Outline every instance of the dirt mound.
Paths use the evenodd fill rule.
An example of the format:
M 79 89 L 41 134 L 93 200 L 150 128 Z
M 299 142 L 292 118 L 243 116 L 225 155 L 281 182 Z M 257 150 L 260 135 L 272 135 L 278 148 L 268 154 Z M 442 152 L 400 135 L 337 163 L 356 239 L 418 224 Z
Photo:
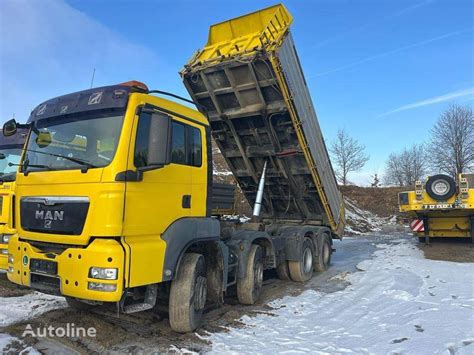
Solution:
M 399 214 L 398 207 L 398 193 L 404 191 L 410 190 L 410 187 L 381 187 L 377 188 L 352 186 L 340 186 L 343 195 L 359 208 L 370 212 L 380 217 L 389 217 Z

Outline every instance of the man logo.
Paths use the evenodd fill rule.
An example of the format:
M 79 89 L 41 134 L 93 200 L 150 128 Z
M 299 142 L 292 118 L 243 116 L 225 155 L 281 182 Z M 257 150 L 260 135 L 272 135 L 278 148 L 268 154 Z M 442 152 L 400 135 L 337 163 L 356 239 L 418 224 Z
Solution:
M 88 101 L 88 105 L 98 104 L 100 103 L 102 98 L 103 92 L 98 92 L 91 94 Z
M 58 221 L 63 221 L 64 217 L 64 211 L 52 211 L 36 210 L 35 213 L 35 219 L 40 220 L 44 220 L 44 228 L 50 229 L 52 224 L 53 219 L 55 221 L 60 220 Z

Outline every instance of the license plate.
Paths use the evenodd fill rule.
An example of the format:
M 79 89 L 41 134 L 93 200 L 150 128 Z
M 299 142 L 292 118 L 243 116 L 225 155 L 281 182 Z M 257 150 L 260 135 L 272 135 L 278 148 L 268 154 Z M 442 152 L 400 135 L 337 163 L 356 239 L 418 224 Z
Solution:
M 423 205 L 423 208 L 426 209 L 452 209 L 453 207 L 453 205 L 451 204 L 434 204 L 430 205 Z
M 30 271 L 52 275 L 57 275 L 57 262 L 53 261 L 38 259 L 31 259 L 30 262 Z

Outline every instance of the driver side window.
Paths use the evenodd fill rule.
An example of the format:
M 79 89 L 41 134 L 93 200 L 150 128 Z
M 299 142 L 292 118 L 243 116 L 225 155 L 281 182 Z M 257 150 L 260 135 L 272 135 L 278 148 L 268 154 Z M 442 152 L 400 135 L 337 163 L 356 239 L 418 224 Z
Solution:
M 198 167 L 202 165 L 202 149 L 201 134 L 199 129 L 177 121 L 172 121 L 171 126 L 171 140 L 170 144 L 171 152 L 171 164 L 185 165 Z M 149 156 L 154 152 L 149 152 L 150 140 L 156 137 L 156 132 L 153 132 L 152 121 L 153 117 L 151 113 L 146 112 L 142 112 L 139 119 L 136 136 L 134 156 L 134 165 L 138 168 L 148 167 Z

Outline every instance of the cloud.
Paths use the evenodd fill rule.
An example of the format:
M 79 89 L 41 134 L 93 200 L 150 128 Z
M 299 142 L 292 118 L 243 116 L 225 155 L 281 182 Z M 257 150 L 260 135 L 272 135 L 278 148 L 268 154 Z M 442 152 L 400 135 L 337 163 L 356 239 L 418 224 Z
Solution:
M 410 104 L 404 105 L 392 110 L 388 111 L 377 116 L 378 118 L 390 115 L 394 113 L 400 112 L 408 110 L 415 109 L 421 107 L 435 104 L 452 100 L 458 98 L 469 96 L 472 97 L 468 100 L 474 99 L 474 87 L 456 91 L 455 91 L 442 95 L 415 102 Z
M 151 72 L 155 76 L 171 72 L 166 64 L 150 49 L 130 41 L 101 23 L 72 7 L 62 0 L 1 0 L 0 5 L 0 31 L 2 35 L 0 43 L 0 122 L 7 120 L 14 114 L 18 120 L 26 120 L 31 109 L 44 100 L 58 95 L 89 88 L 93 69 L 96 69 L 94 86 L 102 85 L 135 79 L 142 80 L 149 77 Z
M 312 76 L 309 76 L 309 78 L 313 78 L 318 76 L 322 76 L 352 68 L 371 61 L 392 55 L 406 50 L 422 46 L 438 41 L 463 34 L 463 33 L 467 33 L 472 31 L 472 29 L 465 29 L 453 32 L 452 32 L 425 40 L 384 52 L 371 56 L 367 57 L 351 63 L 338 67 L 322 72 L 316 74 Z

